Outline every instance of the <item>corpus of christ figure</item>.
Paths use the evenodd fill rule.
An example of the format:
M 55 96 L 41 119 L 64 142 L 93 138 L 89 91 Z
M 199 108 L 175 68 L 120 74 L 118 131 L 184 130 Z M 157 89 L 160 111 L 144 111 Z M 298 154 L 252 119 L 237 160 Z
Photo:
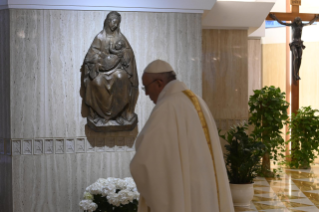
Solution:
M 279 23 L 286 26 L 291 26 L 292 30 L 292 41 L 289 45 L 293 56 L 292 58 L 293 62 L 292 69 L 293 73 L 293 77 L 295 81 L 300 80 L 299 73 L 299 71 L 301 64 L 303 49 L 305 49 L 305 46 L 303 45 L 303 41 L 301 40 L 302 32 L 303 27 L 309 25 L 313 24 L 318 18 L 319 20 L 319 15 L 316 15 L 315 18 L 308 23 L 307 24 L 303 24 L 301 19 L 300 17 L 296 17 L 292 23 L 285 23 L 280 20 L 273 14 L 269 14 L 270 17 L 275 20 Z

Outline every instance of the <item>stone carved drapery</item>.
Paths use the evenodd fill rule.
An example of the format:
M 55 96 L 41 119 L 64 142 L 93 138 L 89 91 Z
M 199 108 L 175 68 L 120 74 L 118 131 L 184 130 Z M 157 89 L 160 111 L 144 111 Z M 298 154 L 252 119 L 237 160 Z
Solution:
M 104 22 L 104 28 L 95 38 L 85 58 L 84 65 L 84 84 L 86 88 L 84 98 L 86 104 L 89 108 L 89 113 L 87 118 L 89 127 L 96 131 L 117 131 L 130 130 L 134 129 L 137 123 L 137 116 L 134 111 L 138 96 L 138 80 L 136 64 L 134 53 L 129 43 L 124 35 L 120 31 L 121 14 L 113 11 L 108 14 Z

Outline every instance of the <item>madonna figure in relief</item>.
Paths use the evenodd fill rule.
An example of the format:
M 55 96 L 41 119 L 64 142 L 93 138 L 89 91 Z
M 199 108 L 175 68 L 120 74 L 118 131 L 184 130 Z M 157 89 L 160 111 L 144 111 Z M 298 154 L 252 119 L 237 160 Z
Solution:
M 89 127 L 96 131 L 117 131 L 130 130 L 134 129 L 137 123 L 137 116 L 134 111 L 138 96 L 138 80 L 135 57 L 132 49 L 129 43 L 125 37 L 120 31 L 121 14 L 113 11 L 108 14 L 104 22 L 104 28 L 95 38 L 85 58 L 84 65 L 84 82 L 86 89 L 84 98 L 86 104 L 89 108 L 88 123 Z

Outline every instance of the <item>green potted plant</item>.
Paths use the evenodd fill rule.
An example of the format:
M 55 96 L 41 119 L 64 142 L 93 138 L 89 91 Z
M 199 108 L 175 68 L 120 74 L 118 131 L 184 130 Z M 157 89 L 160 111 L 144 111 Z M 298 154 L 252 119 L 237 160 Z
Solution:
M 261 174 L 266 177 L 272 177 L 275 175 L 270 170 L 270 160 L 273 159 L 276 161 L 281 157 L 285 157 L 282 153 L 285 149 L 285 142 L 281 135 L 281 131 L 284 125 L 288 120 L 287 110 L 290 104 L 285 100 L 285 93 L 281 92 L 280 88 L 276 88 L 273 86 L 266 86 L 259 90 L 254 90 L 254 94 L 250 97 L 248 102 L 250 115 L 249 120 L 249 124 L 254 125 L 254 129 L 252 133 L 257 140 L 263 142 L 267 148 L 264 156 L 262 162 Z
M 265 149 L 265 145 L 261 142 L 256 142 L 254 137 L 247 135 L 247 124 L 243 124 L 232 127 L 226 134 L 219 136 L 228 142 L 225 146 L 227 152 L 225 153 L 226 167 L 231 189 L 233 200 L 235 206 L 245 206 L 249 205 L 252 199 L 254 194 L 253 185 L 253 180 L 256 176 L 256 174 L 260 167 L 260 161 Z
M 307 107 L 303 107 L 297 111 L 297 114 L 292 113 L 291 121 L 289 123 L 289 128 L 291 131 L 291 139 L 287 142 L 291 142 L 291 150 L 292 148 L 291 157 L 291 161 L 288 161 L 287 164 L 290 168 L 306 168 L 304 169 L 310 168 L 310 164 L 313 163 L 316 156 L 315 152 L 318 152 L 319 142 L 319 116 L 315 114 L 319 112 L 319 110 L 313 109 L 309 106 Z

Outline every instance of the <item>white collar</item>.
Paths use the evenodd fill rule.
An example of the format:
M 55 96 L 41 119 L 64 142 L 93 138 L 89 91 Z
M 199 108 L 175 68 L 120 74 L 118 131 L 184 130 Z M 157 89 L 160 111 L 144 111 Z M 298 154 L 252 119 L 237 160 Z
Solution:
M 157 100 L 157 104 L 165 97 L 169 95 L 174 93 L 181 92 L 188 89 L 186 85 L 182 82 L 178 80 L 174 80 L 166 84 L 166 85 L 163 89 L 159 95 Z

